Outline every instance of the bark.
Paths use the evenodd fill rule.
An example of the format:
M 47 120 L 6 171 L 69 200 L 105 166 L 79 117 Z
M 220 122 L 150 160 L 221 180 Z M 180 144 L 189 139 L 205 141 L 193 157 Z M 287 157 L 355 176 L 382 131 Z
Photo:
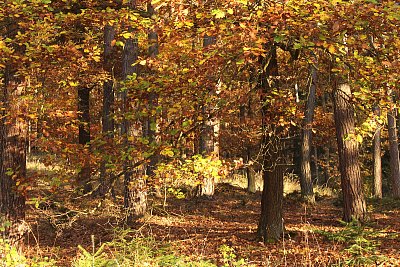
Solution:
M 113 59 L 114 49 L 111 42 L 115 39 L 115 31 L 114 26 L 106 25 L 104 29 L 104 64 L 103 68 L 110 76 L 110 78 L 104 82 L 103 89 L 103 96 L 102 119 L 102 132 L 107 144 L 114 139 L 114 119 L 112 118 L 114 101 L 114 90 L 113 67 Z M 106 163 L 107 165 L 107 159 L 103 158 L 100 164 L 100 184 L 98 192 L 102 197 L 107 191 L 108 187 L 107 183 L 113 179 L 112 174 L 107 172 Z M 107 156 L 107 151 L 102 151 L 103 155 Z
M 374 169 L 374 196 L 377 198 L 382 198 L 382 176 L 381 155 L 381 129 L 379 125 L 374 135 L 373 144 Z M 380 111 L 379 107 L 376 107 L 374 111 L 376 116 L 380 116 Z
M 150 145 L 156 141 L 156 135 L 157 121 L 156 116 L 149 112 L 149 116 L 146 118 L 144 130 L 144 136 L 148 138 Z M 157 57 L 159 51 L 158 36 L 156 31 L 152 30 L 148 35 L 148 40 L 149 44 L 148 53 L 149 57 L 153 58 Z M 158 160 L 157 155 L 151 155 L 149 162 L 146 167 L 146 173 L 148 176 L 152 176 L 156 167 Z M 157 104 L 158 96 L 156 92 L 150 92 L 148 102 L 149 103 L 148 108 L 149 111 L 153 110 Z M 147 7 L 147 13 L 151 16 L 155 14 L 154 9 L 150 2 L 148 2 Z M 155 75 L 154 73 L 151 75 Z
M 4 76 L 3 85 L 0 94 L 0 192 L 0 227 L 4 227 L 0 232 L 0 236 L 4 237 L 11 245 L 18 247 L 22 244 L 22 239 L 28 229 L 24 222 L 25 216 L 25 197 L 22 191 L 22 187 L 17 185 L 17 180 L 22 186 L 26 181 L 26 155 L 27 133 L 27 124 L 25 118 L 23 118 L 24 110 L 24 104 L 21 99 L 24 90 L 22 82 L 15 79 L 9 66 L 6 66 Z
M 208 104 L 204 104 L 202 111 L 205 119 L 201 128 L 200 137 L 200 152 L 205 156 L 212 156 L 216 148 L 215 147 L 214 123 L 213 119 L 209 117 L 211 110 L 214 108 Z M 202 196 L 211 197 L 214 195 L 214 182 L 215 182 L 213 177 L 203 177 L 202 183 L 198 189 L 198 196 Z M 216 43 L 216 39 L 214 36 L 209 36 L 205 35 L 203 41 L 203 47 L 207 47 Z M 215 90 L 211 89 L 211 94 L 213 90 Z
M 262 109 L 262 122 L 263 136 L 262 140 L 263 160 L 263 178 L 264 182 L 261 205 L 261 212 L 257 234 L 265 242 L 279 239 L 282 235 L 284 230 L 282 215 L 283 191 L 283 179 L 285 168 L 279 160 L 282 158 L 282 141 L 279 136 L 281 130 L 274 125 L 267 125 L 267 116 L 271 116 L 269 112 L 270 107 L 264 102 Z M 268 59 L 263 58 L 261 63 L 264 70 L 259 80 L 262 90 L 262 95 L 267 95 L 272 88 L 277 88 L 278 86 L 276 79 L 278 75 L 278 67 L 276 46 L 272 46 Z
M 251 144 L 245 140 L 243 152 L 244 168 L 244 175 L 247 180 L 247 191 L 251 193 L 255 193 L 256 191 L 256 181 L 255 176 L 252 172 L 250 166 L 248 165 L 251 159 Z M 251 105 L 249 100 L 249 104 L 246 108 L 246 105 L 241 105 L 239 109 L 240 110 L 239 115 L 240 126 L 241 125 L 245 125 L 246 123 L 246 117 L 250 117 L 251 115 L 251 111 L 250 113 Z
M 131 159 L 133 157 L 129 154 L 131 151 L 132 145 L 129 139 L 130 136 L 138 136 L 143 131 L 139 131 L 140 126 L 136 125 L 124 116 L 124 117 L 121 127 L 121 133 L 124 140 L 125 156 L 126 158 L 123 164 L 124 180 L 124 207 L 127 214 L 126 219 L 127 223 L 131 223 L 134 220 L 144 215 L 147 209 L 147 191 L 145 177 L 145 171 L 143 165 L 133 169 L 133 163 Z M 126 40 L 123 52 L 123 78 L 126 79 L 130 75 L 138 74 L 138 68 L 136 63 L 138 59 L 138 54 L 139 50 L 137 38 L 130 38 Z M 122 92 L 121 98 L 122 102 L 122 110 L 123 114 L 127 114 L 130 110 L 127 92 L 129 89 Z M 135 4 L 133 0 L 130 5 L 134 8 Z M 140 124 L 138 121 L 136 124 Z
M 391 108 L 388 112 L 388 134 L 390 151 L 390 168 L 391 174 L 392 190 L 392 194 L 394 198 L 400 198 L 400 163 L 399 156 L 398 139 L 396 122 L 397 116 L 397 111 L 395 108 Z
M 363 191 L 363 183 L 360 171 L 359 160 L 359 146 L 355 136 L 355 120 L 353 107 L 350 101 L 351 92 L 350 87 L 348 84 L 343 83 L 338 85 L 333 94 L 334 104 L 334 108 L 335 124 L 337 139 L 339 159 L 339 165 L 341 176 L 341 185 L 343 194 L 344 212 L 343 220 L 347 222 L 354 220 L 362 221 L 366 219 L 366 204 Z
M 284 171 L 283 166 L 275 166 L 274 170 L 265 170 L 263 173 L 263 178 L 264 182 L 261 203 L 261 214 L 258 226 L 258 230 L 257 233 L 258 237 L 262 238 L 264 242 L 267 242 L 277 240 L 281 238 L 284 230 L 282 211 L 283 209 L 283 177 Z
M 92 187 L 90 183 L 91 170 L 90 165 L 90 150 L 89 146 L 90 142 L 90 88 L 83 87 L 78 89 L 78 109 L 79 131 L 79 144 L 82 145 L 82 152 L 84 156 L 81 169 L 78 175 L 79 179 L 78 183 L 83 187 L 83 191 L 86 193 L 91 191 Z
M 302 131 L 301 158 L 301 174 L 300 178 L 301 192 L 303 197 L 307 202 L 311 203 L 315 203 L 315 198 L 313 190 L 313 186 L 311 168 L 312 129 L 312 125 L 313 121 L 315 106 L 316 94 L 317 72 L 316 66 L 312 65 L 310 67 L 311 76 L 310 80 L 309 93 L 307 99 L 307 101 L 304 119 L 304 127 Z

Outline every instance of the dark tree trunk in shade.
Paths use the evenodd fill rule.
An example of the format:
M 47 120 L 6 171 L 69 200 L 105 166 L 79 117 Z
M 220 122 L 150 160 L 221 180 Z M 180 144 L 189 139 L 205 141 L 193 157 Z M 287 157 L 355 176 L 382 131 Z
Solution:
M 323 154 L 324 160 L 323 173 L 323 183 L 327 184 L 329 180 L 330 176 L 330 144 L 328 143 L 323 146 Z M 329 101 L 329 94 L 325 92 L 321 97 L 321 99 L 323 111 L 325 114 L 328 112 L 327 103 L 328 99 Z
M 102 128 L 103 138 L 105 138 L 106 144 L 111 143 L 114 137 L 114 121 L 113 116 L 114 96 L 113 59 L 114 49 L 111 42 L 115 39 L 115 31 L 114 27 L 110 25 L 106 25 L 104 29 L 104 64 L 103 68 L 110 76 L 110 78 L 104 82 L 103 89 L 103 96 L 102 119 Z M 108 163 L 107 155 L 107 151 L 103 151 L 103 158 L 100 164 L 100 183 L 98 191 L 99 195 L 103 196 L 108 190 L 109 185 L 107 184 L 113 179 L 111 173 L 107 172 L 106 164 Z
M 78 183 L 82 186 L 85 193 L 91 191 L 92 187 L 90 183 L 91 178 L 90 157 L 90 150 L 89 146 L 90 142 L 90 88 L 86 87 L 78 88 L 78 109 L 79 131 L 79 136 L 78 141 L 82 148 L 83 158 L 81 169 L 78 175 Z
M 156 107 L 157 103 L 158 96 L 156 92 L 149 92 L 148 103 L 149 116 L 146 119 L 144 125 L 144 136 L 148 138 L 150 145 L 156 141 L 156 136 L 157 120 L 155 116 L 151 111 Z M 156 58 L 159 52 L 158 36 L 157 31 L 151 30 L 148 35 L 148 44 L 149 42 L 148 54 L 150 58 Z M 146 173 L 148 176 L 152 176 L 156 167 L 158 160 L 158 155 L 153 154 L 150 158 L 148 163 L 146 167 Z M 155 15 L 154 9 L 150 2 L 148 2 L 147 7 L 147 12 L 149 16 Z M 149 73 L 149 75 L 156 75 L 153 73 Z
M 278 161 L 282 158 L 283 143 L 279 136 L 281 131 L 274 125 L 267 125 L 267 122 L 277 118 L 266 119 L 272 114 L 268 111 L 272 108 L 264 101 L 262 109 L 262 124 L 263 136 L 262 140 L 263 170 L 263 178 L 264 182 L 261 205 L 261 213 L 257 231 L 258 237 L 262 239 L 266 242 L 272 240 L 278 240 L 282 235 L 284 230 L 282 215 L 283 191 L 283 179 L 286 166 Z M 273 89 L 278 89 L 278 84 L 276 80 L 278 73 L 277 51 L 275 46 L 273 46 L 267 58 L 262 58 L 261 61 L 263 70 L 259 81 L 262 91 L 262 95 L 266 95 Z
M 382 175 L 381 154 L 381 129 L 379 125 L 375 132 L 373 142 L 373 146 L 374 168 L 374 196 L 377 198 L 382 198 Z M 377 117 L 380 116 L 380 109 L 381 108 L 378 107 L 374 108 L 374 112 Z
M 390 163 L 390 167 L 392 187 L 392 194 L 394 198 L 400 198 L 400 163 L 399 156 L 398 139 L 396 122 L 397 118 L 397 112 L 396 108 L 392 107 L 388 112 L 388 135 L 389 141 Z
M 126 221 L 129 223 L 142 216 L 147 212 L 147 192 L 144 166 L 140 166 L 134 169 L 132 160 L 130 160 L 131 156 L 127 155 L 123 164 L 124 182 L 124 207 L 127 214 Z M 139 47 L 137 38 L 130 38 L 126 40 L 123 51 L 123 58 L 122 67 L 124 80 L 131 75 L 138 74 L 138 65 L 136 63 L 138 59 Z M 121 127 L 121 133 L 124 140 L 124 146 L 125 150 L 124 153 L 129 154 L 131 150 L 132 145 L 129 139 L 130 136 L 137 136 L 142 135 L 142 130 L 137 130 L 141 127 L 140 122 L 133 122 L 124 116 L 124 117 Z M 121 93 L 122 109 L 123 115 L 131 110 L 127 92 L 132 91 L 128 89 Z M 135 1 L 132 1 L 130 6 L 135 9 Z M 133 28 L 128 30 L 134 32 Z
M 205 156 L 212 156 L 215 149 L 214 121 L 209 115 L 213 108 L 210 104 L 204 103 L 202 110 L 204 120 L 203 124 L 201 128 L 200 137 L 200 150 L 201 154 Z M 204 177 L 202 183 L 198 189 L 197 195 L 200 196 L 212 197 L 214 194 L 214 184 L 215 182 L 213 177 Z M 203 39 L 203 47 L 205 48 L 216 43 L 216 37 L 210 36 L 205 35 Z M 211 93 L 215 89 L 210 89 Z
M 347 222 L 354 220 L 362 221 L 366 219 L 366 204 L 363 191 L 363 183 L 360 171 L 359 160 L 359 145 L 355 137 L 355 125 L 354 110 L 350 100 L 351 96 L 351 90 L 349 84 L 343 83 L 338 85 L 333 92 L 335 124 L 337 139 L 339 159 L 339 165 L 341 176 L 341 184 L 343 195 L 344 213 L 343 220 Z
M 18 81 L 13 75 L 9 66 L 6 66 L 4 72 L 4 78 L 0 94 L 0 101 L 1 105 L 0 114 L 0 227 L 3 228 L 0 232 L 0 236 L 6 239 L 12 245 L 18 247 L 22 244 L 23 237 L 29 229 L 24 221 L 25 217 L 25 197 L 19 190 L 17 183 L 18 181 L 23 185 L 26 181 L 26 155 L 27 133 L 27 126 L 24 116 L 24 105 L 22 98 L 24 87 L 22 81 Z
M 317 70 L 315 65 L 310 65 L 310 71 L 311 75 L 306 107 L 304 117 L 304 124 L 302 132 L 301 155 L 301 173 L 300 178 L 301 192 L 303 197 L 307 202 L 311 203 L 315 203 L 315 198 L 313 190 L 313 185 L 311 169 L 311 164 L 312 132 L 312 126 L 314 114 L 316 97 Z

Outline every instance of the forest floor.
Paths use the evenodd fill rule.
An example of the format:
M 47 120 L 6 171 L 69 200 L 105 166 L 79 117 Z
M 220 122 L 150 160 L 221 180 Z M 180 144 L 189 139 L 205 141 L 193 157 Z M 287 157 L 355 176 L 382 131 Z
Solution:
M 28 210 L 27 217 L 31 227 L 31 232 L 27 241 L 25 251 L 30 259 L 52 259 L 55 266 L 71 266 L 80 259 L 84 262 L 85 257 L 122 258 L 131 258 L 130 264 L 109 266 L 268 266 L 400 266 L 400 203 L 390 200 L 370 201 L 369 206 L 371 221 L 365 226 L 350 225 L 346 226 L 340 222 L 341 208 L 335 205 L 337 199 L 330 197 L 325 197 L 318 200 L 315 206 L 306 206 L 299 201 L 298 195 L 290 194 L 285 197 L 284 206 L 284 216 L 285 234 L 279 242 L 263 244 L 257 240 L 255 234 L 260 211 L 260 193 L 250 194 L 243 189 L 226 184 L 218 184 L 214 199 L 179 199 L 172 197 L 155 201 L 151 204 L 150 214 L 133 225 L 127 227 L 123 222 L 123 215 L 121 211 L 122 199 L 104 201 L 99 208 L 99 200 L 89 197 L 66 200 L 62 197 L 45 200 L 45 191 L 35 192 L 41 202 L 32 202 Z M 184 262 L 198 262 L 198 265 L 178 263 L 179 259 L 185 259 Z M 93 256 L 100 248 L 104 243 L 103 252 Z M 83 252 L 77 245 L 83 246 L 88 253 Z M 213 264 L 207 265 L 205 259 Z

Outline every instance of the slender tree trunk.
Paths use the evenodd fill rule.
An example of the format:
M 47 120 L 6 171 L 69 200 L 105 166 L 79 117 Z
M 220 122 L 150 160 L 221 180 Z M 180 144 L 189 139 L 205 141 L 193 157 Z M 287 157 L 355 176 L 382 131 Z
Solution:
M 157 121 L 155 115 L 152 115 L 152 111 L 155 107 L 157 105 L 157 101 L 158 97 L 156 92 L 150 92 L 148 101 L 149 105 L 148 104 L 149 115 L 146 119 L 145 123 L 144 132 L 144 136 L 148 138 L 150 145 L 156 141 L 156 135 Z M 148 35 L 148 40 L 149 44 L 148 53 L 149 57 L 153 58 L 157 57 L 159 51 L 158 38 L 157 31 L 151 30 Z M 153 154 L 150 158 L 149 162 L 146 167 L 146 173 L 148 176 L 152 176 L 156 167 L 158 160 L 158 156 Z M 147 11 L 150 16 L 156 14 L 150 0 L 147 5 Z
M 377 198 L 382 198 L 382 176 L 381 155 L 381 129 L 379 125 L 374 135 L 373 144 L 374 169 L 374 196 Z M 380 116 L 380 108 L 376 107 L 374 111 L 374 112 L 376 116 Z
M 366 204 L 363 191 L 363 185 L 359 163 L 359 146 L 357 141 L 355 138 L 355 125 L 354 110 L 350 100 L 351 94 L 351 90 L 348 84 L 343 83 L 338 85 L 333 94 L 336 131 L 338 147 L 340 174 L 341 172 L 341 185 L 343 194 L 344 212 L 343 220 L 347 222 L 354 220 L 362 221 L 366 219 Z
M 397 118 L 397 110 L 392 107 L 388 112 L 388 134 L 390 151 L 390 166 L 391 174 L 392 190 L 392 194 L 394 198 L 400 198 L 400 163 L 399 156 L 398 139 L 396 122 Z
M 248 140 L 244 140 L 243 158 L 245 167 L 244 170 L 244 174 L 247 180 L 247 191 L 251 193 L 255 193 L 256 191 L 256 184 L 255 175 L 251 172 L 251 168 L 248 165 L 250 161 L 251 157 L 251 144 L 246 141 Z M 246 108 L 246 105 L 241 105 L 239 108 L 239 119 L 240 125 L 245 125 L 246 121 L 246 117 L 250 117 L 251 112 L 250 111 L 251 105 L 249 100 L 249 103 Z M 248 108 L 249 112 L 245 112 Z
M 214 122 L 212 118 L 208 118 L 212 108 L 210 105 L 205 103 L 202 111 L 205 118 L 206 118 L 201 128 L 200 137 L 200 149 L 201 153 L 205 156 L 209 156 L 213 155 L 215 149 Z M 202 196 L 211 197 L 214 195 L 214 184 L 215 182 L 213 177 L 203 177 L 203 181 L 198 190 L 198 196 Z M 207 47 L 216 43 L 216 38 L 213 36 L 209 36 L 205 35 L 203 41 L 203 47 Z
M 324 145 L 323 150 L 324 160 L 323 175 L 324 179 L 323 183 L 327 184 L 329 180 L 330 176 L 330 147 L 329 143 L 328 143 Z M 326 115 L 328 111 L 326 102 L 328 101 L 329 94 L 325 92 L 322 96 L 321 98 L 322 106 L 324 112 Z
M 132 155 L 130 155 L 132 146 L 129 136 L 139 135 L 143 131 L 139 131 L 140 126 L 135 125 L 124 116 L 121 132 L 124 139 L 124 142 L 126 157 L 123 167 L 124 177 L 124 207 L 127 213 L 126 222 L 130 223 L 137 218 L 143 216 L 147 210 L 147 192 L 144 167 L 140 167 L 133 169 Z M 139 50 L 137 38 L 130 38 L 126 40 L 123 52 L 123 77 L 125 81 L 128 75 L 138 74 L 138 70 L 137 63 Z M 122 110 L 123 114 L 127 114 L 130 110 L 127 91 L 131 91 L 129 89 L 122 92 Z M 134 10 L 135 6 L 135 1 L 131 1 L 130 5 Z M 133 32 L 130 28 L 129 30 Z
M 310 80 L 309 93 L 307 99 L 307 103 L 305 112 L 304 125 L 302 132 L 301 159 L 301 174 L 300 178 L 301 192 L 303 197 L 307 202 L 311 203 L 315 203 L 315 198 L 313 190 L 313 186 L 311 168 L 312 129 L 312 125 L 313 121 L 315 105 L 316 95 L 317 71 L 316 66 L 312 65 L 310 67 L 311 76 Z
M 112 42 L 115 38 L 115 31 L 114 27 L 110 25 L 106 25 L 104 29 L 104 70 L 110 74 L 111 78 L 104 82 L 103 89 L 103 96 L 102 119 L 102 132 L 107 144 L 108 143 L 111 143 L 114 137 L 114 119 L 112 118 L 114 101 L 114 89 L 113 66 L 113 61 L 112 59 L 114 51 L 112 44 Z M 107 151 L 103 151 L 103 158 L 100 164 L 100 184 L 98 192 L 100 196 L 104 196 L 108 189 L 107 183 L 112 180 L 112 174 L 107 172 L 106 164 L 108 163 L 107 155 Z
M 27 125 L 24 116 L 24 105 L 21 98 L 23 94 L 24 88 L 21 82 L 16 80 L 12 73 L 10 67 L 6 65 L 4 76 L 3 85 L 0 94 L 0 230 L 0 235 L 12 245 L 18 247 L 22 244 L 22 239 L 28 229 L 24 222 L 25 216 L 25 197 L 23 194 L 22 187 L 26 181 L 26 155 L 27 133 Z
M 282 215 L 283 191 L 283 179 L 285 168 L 279 160 L 282 156 L 282 141 L 278 135 L 280 130 L 274 125 L 267 125 L 267 119 L 270 107 L 265 103 L 263 103 L 262 112 L 262 122 L 263 136 L 262 140 L 263 162 L 263 178 L 264 182 L 261 205 L 261 213 L 257 231 L 258 237 L 262 238 L 265 242 L 279 239 L 282 235 L 284 230 Z M 278 85 L 277 81 L 275 80 L 278 75 L 278 67 L 276 46 L 272 46 L 270 51 L 269 58 L 261 58 L 263 71 L 259 82 L 262 89 L 262 95 L 267 95 L 271 89 L 277 89 Z
M 83 87 L 78 89 L 78 109 L 79 131 L 79 137 L 78 143 L 82 146 L 83 160 L 81 169 L 79 173 L 79 179 L 78 183 L 83 187 L 83 191 L 86 193 L 91 191 L 92 187 L 90 183 L 91 178 L 90 157 L 90 146 L 89 148 L 90 140 L 90 88 Z

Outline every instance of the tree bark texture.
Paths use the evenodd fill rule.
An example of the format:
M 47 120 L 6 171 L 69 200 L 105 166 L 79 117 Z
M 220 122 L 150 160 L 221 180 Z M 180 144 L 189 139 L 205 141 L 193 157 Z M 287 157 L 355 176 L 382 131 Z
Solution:
M 135 128 L 140 128 L 140 126 L 136 125 L 125 116 L 130 110 L 127 91 L 130 90 L 124 90 L 121 95 L 122 101 L 122 110 L 124 117 L 121 128 L 121 133 L 123 137 L 125 150 L 125 161 L 123 165 L 124 179 L 124 207 L 127 213 L 127 218 L 126 216 L 127 223 L 131 223 L 135 219 L 144 215 L 147 209 L 147 190 L 145 178 L 145 166 L 139 166 L 133 170 L 132 155 L 129 155 L 131 151 L 132 145 L 128 138 L 131 136 L 139 136 L 142 132 Z M 123 77 L 126 81 L 128 75 L 138 74 L 138 68 L 136 62 L 138 59 L 139 48 L 138 46 L 138 38 L 130 38 L 126 40 L 123 52 Z
M 265 170 L 263 173 L 263 178 L 264 182 L 261 203 L 261 214 L 258 226 L 258 230 L 257 233 L 258 237 L 262 238 L 264 242 L 267 242 L 277 240 L 281 238 L 284 230 L 283 219 L 283 188 L 284 166 L 280 165 L 270 170 Z
M 344 212 L 343 220 L 347 222 L 354 220 L 362 221 L 366 219 L 366 204 L 363 191 L 363 185 L 359 163 L 359 146 L 355 134 L 355 121 L 353 105 L 350 101 L 351 93 L 350 85 L 343 83 L 337 86 L 333 93 L 334 105 L 335 126 L 336 130 L 341 178 L 341 185 L 343 194 Z
M 5 66 L 4 81 L 0 95 L 0 193 L 0 227 L 4 227 L 3 231 L 0 230 L 0 234 L 13 245 L 18 247 L 21 243 L 23 237 L 28 229 L 24 222 L 25 216 L 25 197 L 22 191 L 22 187 L 26 181 L 26 156 L 27 134 L 27 124 L 24 116 L 24 104 L 21 98 L 24 90 L 23 83 L 15 79 L 9 66 Z
M 267 125 L 267 117 L 270 116 L 269 109 L 273 108 L 264 101 L 262 109 L 262 124 L 263 136 L 262 140 L 263 170 L 263 178 L 264 182 L 261 205 L 261 213 L 257 231 L 258 237 L 262 239 L 266 242 L 272 240 L 277 240 L 282 236 L 284 228 L 282 214 L 283 192 L 283 178 L 286 167 L 279 161 L 282 157 L 283 145 L 279 135 L 279 130 L 276 125 Z M 262 58 L 261 61 L 263 70 L 259 82 L 264 96 L 268 94 L 270 90 L 279 87 L 276 79 L 278 75 L 278 64 L 276 47 L 272 46 L 269 54 L 269 58 Z
M 399 156 L 398 139 L 396 122 L 397 118 L 397 111 L 395 108 L 391 108 L 388 112 L 388 131 L 390 159 L 391 182 L 392 184 L 392 194 L 394 198 L 400 198 L 400 163 Z
M 311 169 L 311 164 L 312 132 L 312 126 L 314 114 L 316 97 L 317 70 L 315 65 L 310 65 L 310 71 L 311 75 L 310 80 L 309 90 L 305 112 L 304 117 L 304 127 L 302 131 L 301 158 L 301 174 L 300 178 L 301 192 L 303 197 L 307 202 L 311 203 L 315 203 L 315 198 L 313 190 L 313 185 Z
M 200 150 L 201 154 L 205 156 L 209 156 L 213 155 L 215 148 L 214 120 L 209 116 L 213 108 L 210 104 L 204 104 L 202 111 L 203 115 L 205 119 L 201 128 L 200 137 Z M 213 177 L 203 177 L 203 180 L 198 189 L 198 196 L 202 196 L 211 197 L 214 195 L 215 188 L 214 187 L 214 182 L 215 182 Z M 203 41 L 203 47 L 205 48 L 216 43 L 216 37 L 210 36 L 205 35 Z M 210 89 L 212 94 L 212 92 L 215 89 Z
M 373 142 L 373 146 L 374 168 L 374 196 L 377 198 L 382 198 L 382 176 L 381 155 L 381 129 L 379 125 L 375 132 Z M 374 112 L 376 116 L 380 116 L 380 111 L 379 107 L 376 107 L 374 111 Z
M 113 59 L 114 49 L 111 42 L 115 39 L 115 28 L 110 25 L 106 25 L 104 29 L 104 53 L 103 57 L 104 63 L 103 69 L 110 75 L 110 78 L 104 82 L 103 89 L 103 95 L 102 118 L 102 132 L 107 144 L 110 143 L 114 137 L 114 119 L 112 118 L 114 102 L 114 92 L 113 63 Z M 107 172 L 106 165 L 108 161 L 107 156 L 107 151 L 103 150 L 103 158 L 100 164 L 100 183 L 98 192 L 102 197 L 111 185 L 107 185 L 108 182 L 112 180 L 112 174 Z

